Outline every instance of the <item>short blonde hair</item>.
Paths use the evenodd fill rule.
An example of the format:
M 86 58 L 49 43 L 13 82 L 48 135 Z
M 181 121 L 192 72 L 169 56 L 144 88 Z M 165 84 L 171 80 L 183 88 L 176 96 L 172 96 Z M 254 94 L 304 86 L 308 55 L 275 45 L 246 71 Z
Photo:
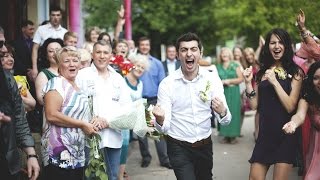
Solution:
M 228 53 L 229 54 L 229 58 L 231 62 L 233 59 L 233 54 L 230 48 L 226 47 L 222 47 L 224 48 L 221 48 L 218 58 L 217 62 L 219 63 L 223 63 L 221 61 L 221 55 L 223 51 L 224 53 L 224 51 Z
M 81 48 L 83 49 L 78 49 L 78 50 L 80 54 L 80 60 L 81 62 L 86 61 L 91 61 L 91 56 L 90 52 L 86 49 L 85 49 Z
M 145 66 L 145 70 L 148 70 L 150 65 L 149 62 L 148 57 L 147 55 L 137 54 L 132 54 L 134 55 L 130 55 L 128 58 L 132 63 L 132 64 L 136 65 L 137 63 L 141 63 Z
M 69 40 L 69 37 L 77 38 L 78 40 L 78 36 L 76 32 L 69 31 L 65 33 L 64 36 L 63 40 L 66 41 L 68 38 Z
M 58 65 L 59 66 L 61 62 L 62 58 L 62 54 L 65 53 L 67 53 L 68 56 L 77 57 L 80 61 L 80 54 L 77 49 L 78 48 L 76 48 L 72 46 L 66 46 L 60 49 L 56 52 L 56 59 L 55 57 L 56 62 Z

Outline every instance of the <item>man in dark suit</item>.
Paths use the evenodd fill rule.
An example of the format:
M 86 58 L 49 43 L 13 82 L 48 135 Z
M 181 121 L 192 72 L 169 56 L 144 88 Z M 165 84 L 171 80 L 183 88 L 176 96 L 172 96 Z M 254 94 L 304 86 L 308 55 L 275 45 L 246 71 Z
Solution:
M 33 44 L 32 40 L 35 30 L 34 24 L 31 20 L 27 20 L 22 23 L 21 32 L 22 30 L 22 35 L 14 41 L 12 42 L 12 46 L 13 46 L 15 50 L 15 54 L 14 73 L 16 75 L 20 75 L 27 76 L 30 69 L 32 69 L 32 63 L 31 59 L 32 45 Z
M 180 62 L 176 57 L 177 53 L 176 48 L 174 45 L 168 45 L 166 49 L 166 59 L 163 63 L 164 68 L 166 76 L 167 76 L 179 68 L 180 68 Z
M 15 61 L 14 64 L 14 75 L 17 75 L 26 76 L 30 87 L 29 91 L 33 97 L 36 97 L 35 89 L 35 85 L 31 75 L 32 64 L 31 55 L 32 53 L 33 37 L 35 30 L 34 24 L 31 20 L 27 20 L 22 23 L 22 25 L 21 29 L 22 33 L 21 37 L 19 37 L 11 43 L 15 51 L 14 56 Z M 40 133 L 42 124 L 42 119 L 39 117 L 43 116 L 38 114 L 42 113 L 37 111 L 38 107 L 38 105 L 37 105 L 35 110 L 28 112 L 27 117 L 31 132 L 36 133 Z

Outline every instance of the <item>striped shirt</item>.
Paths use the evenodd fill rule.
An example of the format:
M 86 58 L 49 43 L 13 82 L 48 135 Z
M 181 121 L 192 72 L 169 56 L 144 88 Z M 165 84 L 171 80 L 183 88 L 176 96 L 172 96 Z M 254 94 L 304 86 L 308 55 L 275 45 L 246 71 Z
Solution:
M 80 128 L 61 127 L 46 121 L 45 124 L 44 132 L 42 136 L 42 152 L 44 165 L 52 164 L 61 168 L 72 169 L 84 167 L 85 161 L 84 146 L 85 148 L 85 136 L 83 132 Z M 67 116 L 80 120 L 88 120 L 89 114 L 88 99 L 85 95 L 80 92 L 76 91 L 68 81 L 63 77 L 59 76 L 51 79 L 43 89 L 43 93 L 45 94 L 50 91 L 57 91 L 61 96 L 63 100 L 60 112 Z

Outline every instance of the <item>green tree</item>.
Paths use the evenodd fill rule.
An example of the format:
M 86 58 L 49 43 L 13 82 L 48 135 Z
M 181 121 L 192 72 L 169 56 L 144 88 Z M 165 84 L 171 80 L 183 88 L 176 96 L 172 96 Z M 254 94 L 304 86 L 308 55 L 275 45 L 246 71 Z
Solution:
M 115 24 L 117 20 L 117 11 L 122 3 L 122 0 L 84 0 L 83 9 L 87 14 L 85 17 L 85 26 L 86 28 L 94 26 L 98 26 L 100 28 L 105 29 L 108 31 L 114 28 Z
M 139 36 L 149 36 L 152 40 L 152 53 L 158 55 L 160 50 L 160 44 L 165 44 L 174 43 L 178 36 L 187 32 L 196 32 L 202 40 L 205 48 L 204 55 L 214 54 L 216 45 L 225 45 L 225 41 L 236 38 L 245 37 L 246 41 L 245 46 L 257 47 L 259 35 L 265 36 L 267 32 L 273 28 L 279 27 L 287 30 L 290 34 L 295 42 L 300 42 L 299 32 L 294 25 L 296 15 L 301 7 L 304 10 L 307 18 L 306 24 L 309 29 L 316 34 L 319 32 L 320 22 L 317 18 L 317 13 L 320 7 L 320 3 L 316 0 L 262 0 L 258 1 L 254 0 L 163 0 L 132 0 L 132 11 L 133 37 L 136 41 Z M 96 25 L 108 29 L 114 26 L 117 16 L 116 11 L 122 1 L 108 0 L 85 0 L 85 9 L 89 15 L 86 21 L 87 26 Z

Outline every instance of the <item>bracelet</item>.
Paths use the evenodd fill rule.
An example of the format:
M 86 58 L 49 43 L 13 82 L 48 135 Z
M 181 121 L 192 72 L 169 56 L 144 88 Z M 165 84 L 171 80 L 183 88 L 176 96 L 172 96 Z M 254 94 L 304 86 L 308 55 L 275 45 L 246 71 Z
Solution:
M 301 32 L 301 37 L 304 39 L 308 37 L 308 36 L 312 37 L 313 35 L 309 30 L 305 30 Z
M 248 97 L 250 99 L 251 99 L 256 95 L 256 91 L 254 90 L 252 90 L 249 94 L 246 90 L 245 93 L 247 98 Z
M 32 158 L 34 158 L 39 159 L 38 155 L 34 154 L 29 154 L 28 156 L 27 154 L 27 159 Z

